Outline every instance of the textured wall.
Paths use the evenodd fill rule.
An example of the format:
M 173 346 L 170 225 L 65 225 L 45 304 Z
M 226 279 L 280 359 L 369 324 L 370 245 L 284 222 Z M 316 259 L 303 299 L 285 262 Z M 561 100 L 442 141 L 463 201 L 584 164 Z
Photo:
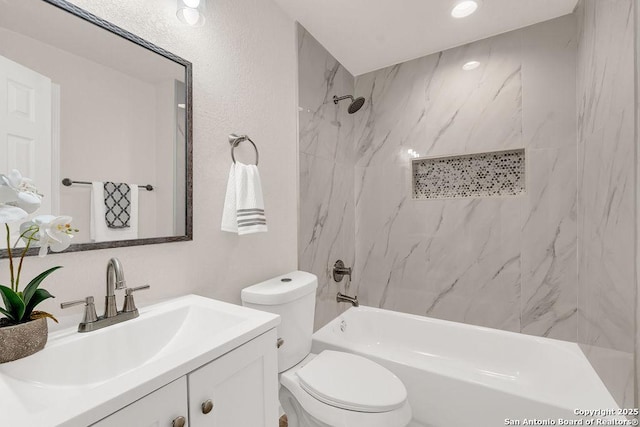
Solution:
M 63 269 L 47 280 L 47 287 L 57 298 L 44 307 L 57 315 L 62 314 L 57 304 L 63 301 L 93 295 L 101 303 L 105 285 L 104 274 L 108 257 L 117 256 L 123 263 L 130 286 L 148 283 L 153 287 L 136 297 L 141 302 L 168 296 L 196 293 L 238 303 L 242 287 L 297 268 L 297 250 L 296 93 L 295 25 L 275 4 L 260 0 L 217 0 L 208 2 L 208 20 L 203 28 L 184 27 L 175 17 L 175 0 L 76 0 L 76 4 L 192 62 L 194 68 L 194 241 L 188 242 L 54 255 L 44 259 L 30 258 L 26 264 L 25 275 L 32 275 L 52 265 L 65 265 Z M 230 158 L 227 135 L 232 132 L 247 133 L 253 137 L 260 150 L 260 162 L 269 232 L 241 237 L 220 231 L 220 222 Z M 8 270 L 6 260 L 1 260 L 0 272 L 4 281 Z M 73 311 L 73 322 L 79 321 L 82 314 L 82 308 Z
M 366 106 L 356 117 L 356 285 L 363 304 L 536 335 L 576 340 L 576 188 L 575 83 L 576 25 L 574 16 L 568 16 L 390 67 L 357 78 L 356 93 L 367 98 Z M 527 188 L 524 196 L 415 201 L 411 199 L 409 148 L 424 156 L 437 156 L 526 147 L 527 163 Z M 463 71 L 460 67 L 470 59 L 482 62 L 477 70 Z
M 298 26 L 299 115 L 300 149 L 299 160 L 300 186 L 299 219 L 299 269 L 315 273 L 320 281 L 317 295 L 315 323 L 317 328 L 327 323 L 348 307 L 345 303 L 337 304 L 335 300 L 337 291 L 349 292 L 347 278 L 338 284 L 332 279 L 332 267 L 336 260 L 342 259 L 347 266 L 352 266 L 354 259 L 354 206 L 353 195 L 354 151 L 353 136 L 354 116 L 346 113 L 350 100 L 342 101 L 337 107 L 332 100 L 333 96 L 353 95 L 354 89 L 354 79 L 303 27 Z
M 636 299 L 635 272 L 635 185 L 634 83 L 634 17 L 632 0 L 584 0 L 577 11 L 580 21 L 578 57 L 578 248 L 579 258 L 578 339 L 590 361 L 620 405 L 626 407 L 633 407 L 633 360 L 635 328 L 634 308 Z

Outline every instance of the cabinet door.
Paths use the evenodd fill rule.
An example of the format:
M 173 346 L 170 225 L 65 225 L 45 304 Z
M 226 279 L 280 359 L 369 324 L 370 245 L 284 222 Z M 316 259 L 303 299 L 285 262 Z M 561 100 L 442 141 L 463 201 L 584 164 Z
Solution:
M 182 377 L 135 402 L 93 425 L 93 427 L 172 427 L 174 420 L 181 416 L 187 419 L 187 382 L 186 377 Z
M 190 426 L 196 427 L 278 427 L 278 383 L 276 342 L 277 338 L 275 329 L 271 330 L 188 375 Z M 209 401 L 213 405 L 209 413 L 205 414 L 203 408 Z

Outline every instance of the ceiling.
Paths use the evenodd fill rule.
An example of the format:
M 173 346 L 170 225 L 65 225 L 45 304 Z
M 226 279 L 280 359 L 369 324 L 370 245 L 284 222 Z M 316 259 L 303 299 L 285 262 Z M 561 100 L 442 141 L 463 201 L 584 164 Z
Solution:
M 2 40 L 2 31 L 6 30 L 17 33 L 50 46 L 52 55 L 58 49 L 70 54 L 92 61 L 145 82 L 154 84 L 172 79 L 182 81 L 185 77 L 185 70 L 183 66 L 130 41 L 103 29 L 89 22 L 50 4 L 39 1 L 12 1 L 2 5 L 2 13 L 0 13 L 0 40 Z M 32 68 L 36 71 L 46 75 L 48 70 Z M 43 61 L 33 61 L 38 64 Z
M 498 34 L 544 21 L 570 13 L 574 10 L 577 0 L 480 0 L 480 8 L 468 18 L 454 19 L 449 13 L 458 0 L 274 0 L 293 19 L 301 24 L 351 73 L 355 76 Z

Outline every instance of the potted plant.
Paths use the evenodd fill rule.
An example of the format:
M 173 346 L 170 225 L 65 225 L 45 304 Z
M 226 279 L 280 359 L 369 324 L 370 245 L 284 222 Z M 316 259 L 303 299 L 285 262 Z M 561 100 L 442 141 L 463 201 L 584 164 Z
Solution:
M 41 302 L 54 297 L 48 291 L 40 287 L 41 283 L 53 272 L 62 266 L 53 267 L 39 274 L 21 289 L 20 282 L 24 259 L 30 247 L 40 246 L 39 257 L 46 256 L 50 247 L 53 252 L 63 251 L 69 246 L 74 232 L 79 231 L 71 227 L 71 217 L 65 216 L 40 215 L 22 223 L 20 227 L 20 233 L 12 247 L 10 224 L 25 219 L 39 208 L 42 196 L 37 191 L 31 180 L 22 176 L 19 171 L 14 170 L 7 175 L 0 174 L 0 224 L 4 224 L 6 233 L 6 243 L 9 265 L 9 285 L 0 285 L 0 293 L 4 307 L 0 309 L 0 363 L 16 360 L 30 355 L 44 348 L 47 340 L 48 332 L 46 317 L 58 322 L 52 314 L 34 310 Z M 20 253 L 19 260 L 16 269 L 15 254 Z M 20 241 L 24 241 L 24 247 L 18 248 Z

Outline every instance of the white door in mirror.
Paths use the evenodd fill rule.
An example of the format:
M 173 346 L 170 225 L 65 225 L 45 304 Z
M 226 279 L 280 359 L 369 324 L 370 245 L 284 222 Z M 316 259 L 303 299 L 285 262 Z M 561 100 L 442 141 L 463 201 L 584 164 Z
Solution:
M 52 154 L 52 84 L 51 79 L 0 55 L 0 100 L 0 134 L 0 172 L 7 173 L 16 168 L 24 175 L 38 183 L 38 191 L 48 196 L 42 199 L 40 212 L 52 213 L 52 197 L 56 197 L 57 192 L 51 192 Z

